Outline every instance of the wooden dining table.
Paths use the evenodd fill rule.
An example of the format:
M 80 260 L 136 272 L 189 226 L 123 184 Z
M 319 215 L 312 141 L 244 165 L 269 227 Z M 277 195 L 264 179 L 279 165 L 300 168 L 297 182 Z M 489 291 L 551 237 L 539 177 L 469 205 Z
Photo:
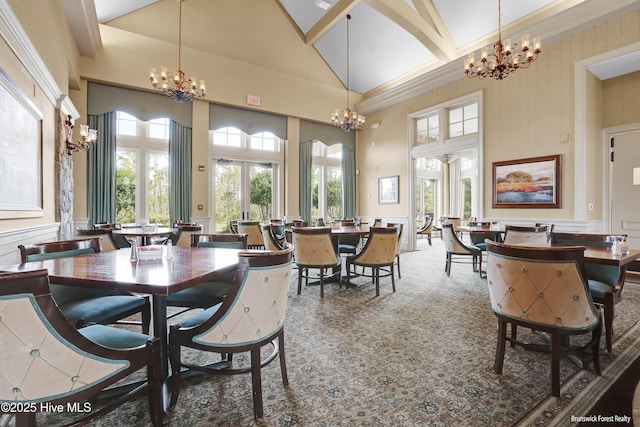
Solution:
M 169 395 L 166 382 L 169 376 L 168 360 L 167 319 L 166 297 L 180 291 L 207 281 L 211 281 L 237 268 L 239 249 L 201 247 L 173 247 L 171 259 L 162 258 L 151 260 L 130 262 L 130 248 L 106 252 L 38 261 L 0 267 L 0 271 L 13 271 L 17 272 L 47 269 L 51 282 L 58 284 L 91 288 L 117 290 L 141 294 L 149 294 L 152 298 L 152 315 L 153 335 L 159 338 L 162 358 L 162 376 L 164 383 L 164 397 L 165 413 L 168 409 Z

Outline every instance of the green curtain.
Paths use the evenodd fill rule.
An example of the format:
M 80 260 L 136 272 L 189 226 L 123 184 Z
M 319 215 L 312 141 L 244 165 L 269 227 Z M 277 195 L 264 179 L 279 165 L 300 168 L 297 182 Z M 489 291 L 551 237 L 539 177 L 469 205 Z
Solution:
M 190 222 L 191 214 L 192 168 L 192 129 L 184 126 L 177 122 L 171 119 L 170 124 L 169 151 L 169 208 L 170 222 L 173 223 L 178 220 Z
M 356 189 L 355 180 L 356 180 L 355 167 L 355 151 L 346 145 L 342 145 L 342 161 L 341 165 L 342 169 L 342 193 L 343 217 L 350 218 L 354 218 L 356 215 L 356 204 L 355 206 L 356 197 L 355 193 Z
M 108 112 L 100 115 L 88 115 L 88 124 L 90 128 L 97 129 L 97 142 L 90 147 L 87 152 L 88 162 L 88 214 L 90 226 L 100 221 L 115 222 L 116 180 L 116 112 Z
M 302 219 L 311 223 L 312 221 L 311 215 L 312 195 L 312 158 L 313 140 L 308 140 L 306 141 L 300 142 L 299 157 L 299 209 Z

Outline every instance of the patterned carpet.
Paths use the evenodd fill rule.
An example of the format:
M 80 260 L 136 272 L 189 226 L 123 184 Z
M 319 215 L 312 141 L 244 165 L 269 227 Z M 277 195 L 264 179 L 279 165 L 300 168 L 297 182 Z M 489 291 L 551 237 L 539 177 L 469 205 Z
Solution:
M 227 377 L 196 376 L 185 381 L 175 412 L 171 414 L 170 426 L 472 426 L 567 425 L 571 415 L 583 415 L 614 378 L 638 353 L 640 329 L 636 325 L 640 317 L 640 287 L 628 283 L 616 320 L 614 355 L 601 357 L 602 377 L 595 376 L 592 369 L 580 370 L 568 359 L 561 362 L 562 398 L 550 398 L 549 358 L 545 355 L 507 347 L 503 376 L 492 372 L 495 348 L 497 320 L 491 311 L 486 282 L 471 271 L 471 265 L 454 264 L 449 278 L 444 272 L 444 247 L 437 237 L 431 247 L 419 239 L 419 250 L 401 255 L 401 279 L 396 281 L 397 293 L 392 293 L 389 277 L 382 280 L 380 297 L 375 298 L 375 287 L 363 278 L 356 279 L 357 287 L 346 289 L 332 283 L 325 287 L 325 298 L 320 300 L 318 287 L 306 287 L 300 296 L 296 295 L 296 276 L 291 283 L 285 335 L 290 386 L 283 387 L 277 361 L 263 369 L 264 419 L 253 419 L 250 375 Z M 117 410 L 94 425 L 100 426 L 147 426 L 148 421 L 146 400 L 140 400 Z M 233 363 L 240 363 L 247 358 L 236 357 Z M 191 353 L 190 358 L 202 357 Z

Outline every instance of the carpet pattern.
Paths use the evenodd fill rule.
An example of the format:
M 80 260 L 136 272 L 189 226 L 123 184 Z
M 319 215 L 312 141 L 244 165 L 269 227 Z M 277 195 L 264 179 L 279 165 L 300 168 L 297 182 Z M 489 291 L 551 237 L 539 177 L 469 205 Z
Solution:
M 492 370 L 495 352 L 497 321 L 491 310 L 486 282 L 466 264 L 453 264 L 450 278 L 444 272 L 445 253 L 442 240 L 435 238 L 431 248 L 424 239 L 419 239 L 419 250 L 401 255 L 402 279 L 396 279 L 397 292 L 392 294 L 390 278 L 381 279 L 381 297 L 375 297 L 375 286 L 364 277 L 356 278 L 357 287 L 346 288 L 333 284 L 325 285 L 325 299 L 320 299 L 318 286 L 303 288 L 301 296 L 296 295 L 297 275 L 292 276 L 285 332 L 289 387 L 283 387 L 278 363 L 274 362 L 262 370 L 265 418 L 253 419 L 250 375 L 226 377 L 199 376 L 184 380 L 177 406 L 170 419 L 170 426 L 466 426 L 566 425 L 570 415 L 588 412 L 589 407 L 575 407 L 575 403 L 597 398 L 587 393 L 606 387 L 606 383 L 638 354 L 640 331 L 636 324 L 640 318 L 640 287 L 628 283 L 614 325 L 614 354 L 601 357 L 602 377 L 596 377 L 591 366 L 582 371 L 568 359 L 561 360 L 561 398 L 550 398 L 550 363 L 547 355 L 507 346 L 503 375 L 495 375 Z M 98 426 L 148 426 L 147 400 L 141 399 L 117 410 L 94 424 Z M 184 353 L 184 359 L 202 361 L 202 354 Z M 247 356 L 234 357 L 234 364 L 246 362 Z M 522 328 L 518 336 L 537 338 Z

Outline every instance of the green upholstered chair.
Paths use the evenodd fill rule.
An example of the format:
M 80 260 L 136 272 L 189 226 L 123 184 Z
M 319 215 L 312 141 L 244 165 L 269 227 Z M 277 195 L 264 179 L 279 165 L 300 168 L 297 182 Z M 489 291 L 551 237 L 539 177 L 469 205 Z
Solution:
M 262 235 L 265 249 L 274 251 L 279 250 L 284 250 L 286 242 L 285 233 L 285 228 L 284 224 L 261 224 L 262 231 Z
M 143 334 L 149 332 L 151 316 L 151 311 L 149 298 L 121 291 L 55 284 L 51 284 L 51 294 L 65 316 L 78 328 L 94 323 L 103 324 L 109 324 L 116 323 L 132 325 L 141 325 Z M 22 263 L 97 253 L 101 251 L 100 237 L 90 237 L 82 239 L 40 243 L 28 245 L 19 245 Z M 141 314 L 141 321 L 125 320 L 127 318 L 137 314 Z
M 341 260 L 336 251 L 335 245 L 331 235 L 331 227 L 292 227 L 292 236 L 295 260 L 298 268 L 298 283 L 297 294 L 301 295 L 302 284 L 303 278 L 307 287 L 309 283 L 309 279 L 319 280 L 321 298 L 324 298 L 324 287 L 326 278 L 335 274 L 340 275 Z M 319 270 L 319 275 L 312 275 L 311 270 Z M 325 273 L 330 270 L 331 274 Z
M 381 268 L 388 267 L 392 283 L 393 292 L 396 291 L 394 272 L 394 262 L 396 258 L 396 249 L 398 242 L 398 232 L 396 227 L 371 227 L 368 240 L 363 249 L 358 254 L 347 256 L 346 260 L 347 282 L 350 283 L 352 266 L 361 266 L 363 269 L 368 267 L 372 268 L 372 278 L 375 284 L 376 292 L 376 296 L 380 296 L 380 286 Z
M 171 295 L 167 296 L 166 302 L 168 307 L 182 307 L 186 309 L 172 314 L 168 318 L 174 317 L 191 309 L 205 309 L 216 305 L 223 301 L 229 290 L 235 278 L 235 271 L 232 271 L 212 281 L 203 283 L 183 290 Z M 223 233 L 213 233 L 209 234 L 199 233 L 194 233 L 190 235 L 192 247 L 206 247 L 240 249 L 247 249 L 247 240 L 248 236 L 245 234 Z
M 54 405 L 81 404 L 81 409 L 87 408 L 83 402 L 90 402 L 90 412 L 74 416 L 73 425 L 83 425 L 98 418 L 129 400 L 146 392 L 148 397 L 151 425 L 162 426 L 161 401 L 161 367 L 159 339 L 122 329 L 99 325 L 76 329 L 69 323 L 52 298 L 46 269 L 16 273 L 0 273 L 0 340 L 3 356 L 0 365 L 0 403 L 20 403 L 26 408 L 34 408 L 34 411 L 26 410 L 15 414 L 15 426 L 36 426 L 36 413 L 48 403 Z M 98 407 L 96 397 L 100 392 L 145 367 L 147 371 L 146 379 L 130 391 Z M 55 415 L 48 415 L 46 423 L 50 425 Z
M 587 262 L 585 265 L 585 272 L 592 299 L 597 303 L 602 305 L 604 309 L 604 316 L 606 348 L 608 352 L 612 352 L 613 323 L 615 311 L 614 306 L 621 301 L 622 294 L 626 273 L 626 268 L 621 266 L 596 264 Z M 611 247 L 615 238 L 624 236 L 622 235 L 616 235 L 585 233 L 551 232 L 551 243 L 558 245 L 576 245 L 588 247 Z
M 560 372 L 559 365 L 561 355 L 587 353 L 592 359 L 595 371 L 600 376 L 599 357 L 599 344 L 601 332 L 601 320 L 599 311 L 591 299 L 587 285 L 583 278 L 583 267 L 584 247 L 527 247 L 487 242 L 487 280 L 492 310 L 498 319 L 498 333 L 494 371 L 498 374 L 502 373 L 506 341 L 529 350 L 551 353 L 551 388 L 553 396 L 560 397 Z M 550 345 L 518 341 L 517 334 L 518 325 L 550 335 Z M 585 344 L 571 347 L 570 336 L 590 334 L 592 338 Z M 511 325 L 511 334 L 507 337 L 507 325 Z
M 467 245 L 460 241 L 452 223 L 447 223 L 442 226 L 441 233 L 445 245 L 446 255 L 445 271 L 449 277 L 452 263 L 471 263 L 473 266 L 473 270 L 479 272 L 482 278 L 482 251 L 474 245 Z
M 169 335 L 170 358 L 172 373 L 172 384 L 171 405 L 175 406 L 179 396 L 182 368 L 220 375 L 251 373 L 252 381 L 254 417 L 263 417 L 261 368 L 267 365 L 279 355 L 280 365 L 283 384 L 288 385 L 285 356 L 284 329 L 289 284 L 292 270 L 292 260 L 293 248 L 282 251 L 251 251 L 239 253 L 236 278 L 225 300 L 220 304 L 198 313 L 171 326 Z M 209 352 L 220 353 L 224 359 L 222 363 L 206 366 L 202 366 L 186 363 L 181 359 L 181 351 L 183 347 Z M 231 355 L 243 352 L 250 352 L 250 365 L 238 363 L 238 358 L 230 359 Z M 274 350 L 267 356 L 261 359 L 261 349 L 270 344 Z

